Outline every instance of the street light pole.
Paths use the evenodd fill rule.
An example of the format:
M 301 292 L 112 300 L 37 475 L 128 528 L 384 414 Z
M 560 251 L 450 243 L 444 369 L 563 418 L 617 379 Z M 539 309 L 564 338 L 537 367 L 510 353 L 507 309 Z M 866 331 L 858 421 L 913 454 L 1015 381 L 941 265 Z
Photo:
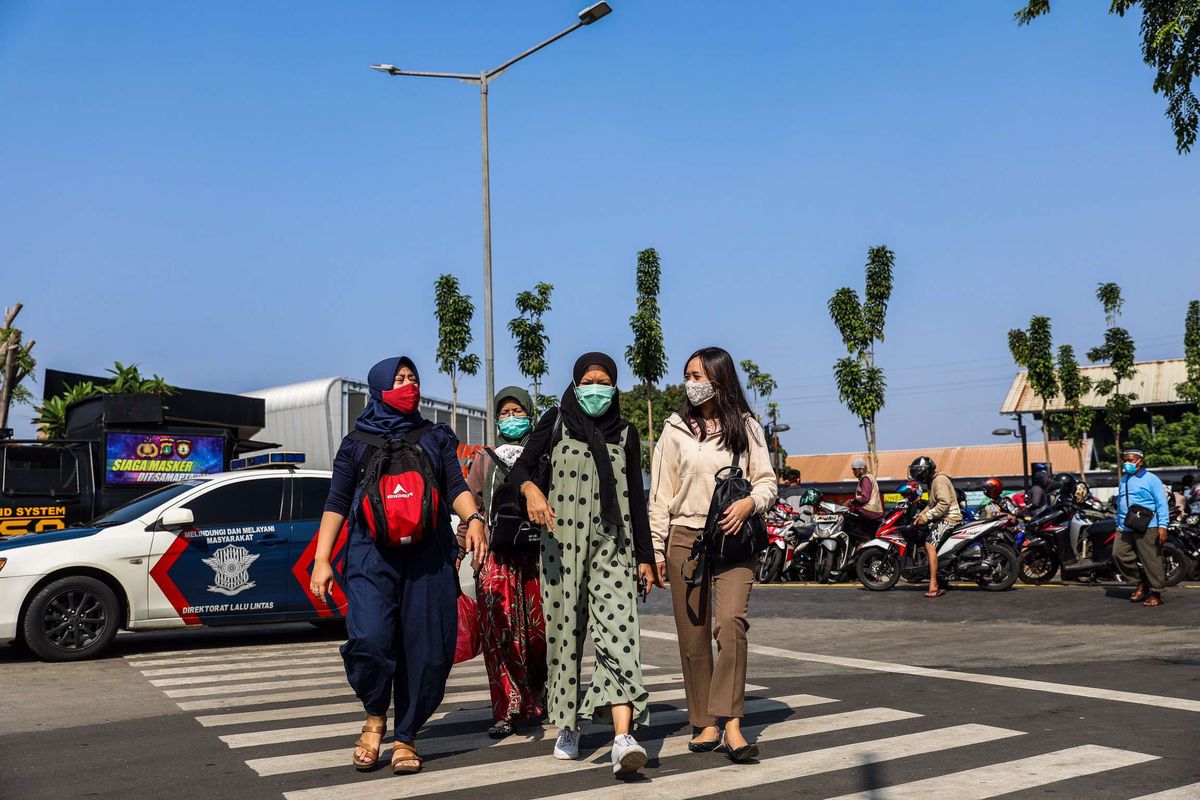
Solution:
M 371 65 L 371 69 L 394 76 L 445 78 L 455 79 L 468 83 L 478 83 L 480 88 L 482 165 L 483 256 L 485 347 L 485 391 L 486 423 L 485 440 L 490 446 L 495 444 L 495 410 L 493 400 L 495 389 L 493 300 L 488 123 L 488 87 L 492 81 L 511 66 L 580 28 L 591 24 L 611 13 L 612 9 L 607 1 L 593 4 L 578 13 L 579 21 L 491 70 L 482 70 L 477 74 L 431 72 L 402 70 L 390 64 Z
M 1022 446 L 1022 469 L 1023 475 L 1024 489 L 1027 493 L 1031 488 L 1028 457 L 1026 428 L 1024 423 L 1022 414 L 1016 413 L 1016 419 Z

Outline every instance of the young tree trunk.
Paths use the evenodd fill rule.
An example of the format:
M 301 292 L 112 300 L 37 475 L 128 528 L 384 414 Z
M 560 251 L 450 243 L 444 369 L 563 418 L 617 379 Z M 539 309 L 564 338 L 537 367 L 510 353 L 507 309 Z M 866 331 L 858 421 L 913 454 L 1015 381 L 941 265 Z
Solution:
M 1043 413 L 1041 423 L 1043 436 L 1044 452 L 1045 461 L 1049 468 L 1051 460 L 1050 455 L 1049 444 L 1047 402 L 1043 399 L 1042 406 Z
M 868 456 L 868 461 L 873 474 L 875 471 L 874 466 L 873 427 L 870 418 L 862 418 L 862 426 L 864 433 L 864 438 Z
M 1079 469 L 1080 479 L 1084 480 L 1086 473 L 1086 465 L 1085 446 L 1081 443 L 1077 450 L 1079 461 Z
M 458 435 L 457 424 L 457 396 L 458 390 L 456 376 L 452 372 L 451 376 L 452 400 L 452 413 L 451 426 L 456 436 Z M 487 432 L 484 434 L 486 439 Z
M 0 428 L 6 427 L 16 379 L 17 367 L 17 359 L 20 349 L 20 334 L 11 328 L 22 307 L 22 303 L 17 303 L 10 309 L 6 309 L 2 329 L 9 332 L 3 357 L 2 366 L 3 371 L 0 378 L 4 382 L 0 388 Z
M 532 385 L 533 391 L 532 398 L 533 408 L 529 409 L 528 412 L 531 417 L 537 416 L 539 405 L 538 398 L 539 400 L 539 382 L 535 379 Z
M 648 382 L 646 385 L 647 391 L 647 417 L 648 435 L 647 437 L 649 450 L 652 456 L 655 442 L 653 416 L 652 397 L 650 393 L 651 386 Z

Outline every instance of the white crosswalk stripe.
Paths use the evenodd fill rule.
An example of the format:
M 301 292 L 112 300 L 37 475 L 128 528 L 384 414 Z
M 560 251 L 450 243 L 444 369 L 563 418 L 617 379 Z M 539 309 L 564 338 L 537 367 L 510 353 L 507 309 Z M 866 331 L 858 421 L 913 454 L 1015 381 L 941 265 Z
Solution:
M 834 800 L 980 800 L 1027 789 L 1158 759 L 1156 756 L 1092 745 L 1086 745 L 1036 756 L 963 771 L 889 787 L 840 796 Z
M 416 782 L 406 780 L 403 786 L 381 782 L 365 785 L 360 782 L 285 793 L 286 800 L 398 800 L 418 793 L 423 795 L 447 792 L 468 788 L 514 782 L 555 774 L 567 774 L 590 769 L 610 767 L 605 746 L 592 761 L 565 762 L 548 759 L 546 754 L 505 762 L 503 773 L 499 775 L 494 763 L 420 774 Z M 762 743 L 914 718 L 920 715 L 889 709 L 868 709 L 748 727 L 744 731 Z M 641 741 L 650 753 L 656 753 L 659 760 L 688 753 L 690 734 Z M 784 703 L 789 698 L 779 698 L 772 703 Z
M 491 740 L 483 729 L 476 733 L 420 739 L 419 751 L 424 756 L 429 756 L 497 747 L 508 747 L 553 739 L 557 730 L 551 725 L 535 727 L 530 733 L 518 733 L 501 740 Z M 274 757 L 267 757 L 247 760 L 247 765 L 263 776 L 283 774 L 335 767 L 345 763 L 347 751 L 343 748 Z M 688 719 L 684 710 L 671 710 L 653 715 L 655 724 L 683 723 Z M 649 702 L 658 703 L 684 699 L 686 693 L 682 689 L 650 694 Z M 773 708 L 783 708 L 784 704 L 771 700 L 766 702 Z M 384 736 L 384 741 L 389 742 L 392 738 Z M 765 706 L 757 710 L 768 710 Z
M 611 728 L 586 724 L 580 761 L 556 761 L 548 755 L 556 729 L 536 724 L 498 741 L 485 734 L 492 717 L 484 663 L 480 658 L 453 668 L 443 704 L 422 729 L 417 746 L 422 756 L 435 757 L 421 773 L 395 780 L 386 766 L 392 736 L 385 736 L 381 754 L 386 764 L 375 774 L 354 776 L 349 763 L 352 744 L 362 725 L 362 707 L 345 680 L 337 642 L 319 642 L 208 650 L 186 650 L 127 657 L 127 663 L 212 733 L 264 781 L 287 781 L 279 789 L 264 787 L 263 795 L 296 800 L 404 800 L 467 790 L 486 798 L 496 786 L 511 800 L 627 800 L 682 800 L 750 790 L 818 797 L 803 786 L 803 779 L 904 758 L 910 781 L 842 795 L 833 800 L 983 800 L 1157 761 L 1157 755 L 1091 744 L 1044 752 L 1004 761 L 1002 746 L 977 751 L 991 764 L 955 771 L 954 750 L 1028 735 L 1021 731 L 965 721 L 945 728 L 913 711 L 883 707 L 823 710 L 838 699 L 807 694 L 775 694 L 750 684 L 743 730 L 749 739 L 765 745 L 760 765 L 733 764 L 719 757 L 696 757 L 690 753 L 681 673 L 647 674 L 652 726 L 637 736 L 652 758 L 644 781 L 634 787 L 611 780 Z M 1194 800 L 1200 797 L 1200 783 L 1143 795 L 1135 800 Z M 574 778 L 564 789 L 539 778 L 599 773 L 587 783 Z M 812 749 L 821 735 L 836 735 L 833 745 Z

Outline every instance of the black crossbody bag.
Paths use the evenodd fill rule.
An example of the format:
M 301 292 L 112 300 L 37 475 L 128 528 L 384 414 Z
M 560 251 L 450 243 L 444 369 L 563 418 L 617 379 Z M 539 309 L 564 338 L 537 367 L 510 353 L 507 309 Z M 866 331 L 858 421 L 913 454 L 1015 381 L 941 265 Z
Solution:
M 488 487 L 491 494 L 488 525 L 490 534 L 489 547 L 497 553 L 506 554 L 528 553 L 538 550 L 541 539 L 541 530 L 529 521 L 523 497 L 509 479 L 510 469 L 490 447 L 484 447 L 499 474 L 493 477 L 492 486 Z M 500 478 L 500 487 L 496 486 L 496 477 Z
M 734 502 L 751 497 L 752 486 L 739 466 L 740 454 L 735 454 L 732 465 L 721 469 L 715 476 L 715 487 L 704 529 L 697 538 L 682 571 L 689 586 L 696 587 L 703 585 L 711 567 L 738 564 L 758 557 L 767 547 L 769 542 L 765 522 L 760 514 L 751 514 L 737 533 L 728 535 L 721 530 L 720 521 L 723 514 Z
M 1139 534 L 1145 534 L 1155 516 L 1155 511 L 1138 504 L 1128 505 L 1129 496 L 1128 477 L 1125 481 L 1125 497 L 1127 505 L 1127 510 L 1123 525 L 1130 531 Z

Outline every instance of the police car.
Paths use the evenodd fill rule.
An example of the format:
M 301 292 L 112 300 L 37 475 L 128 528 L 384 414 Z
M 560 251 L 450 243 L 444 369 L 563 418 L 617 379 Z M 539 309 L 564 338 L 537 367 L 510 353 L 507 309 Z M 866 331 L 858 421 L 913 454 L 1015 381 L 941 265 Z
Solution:
M 347 599 L 335 582 L 330 605 L 317 601 L 308 591 L 319 522 L 330 484 L 330 472 L 299 468 L 303 455 L 275 452 L 235 462 L 236 471 L 190 479 L 164 487 L 93 520 L 87 527 L 35 533 L 0 540 L 0 643 L 22 641 L 40 658 L 58 662 L 96 657 L 110 645 L 119 628 L 135 631 L 188 626 L 334 620 L 343 616 Z M 346 542 L 340 537 L 334 550 L 335 561 Z

